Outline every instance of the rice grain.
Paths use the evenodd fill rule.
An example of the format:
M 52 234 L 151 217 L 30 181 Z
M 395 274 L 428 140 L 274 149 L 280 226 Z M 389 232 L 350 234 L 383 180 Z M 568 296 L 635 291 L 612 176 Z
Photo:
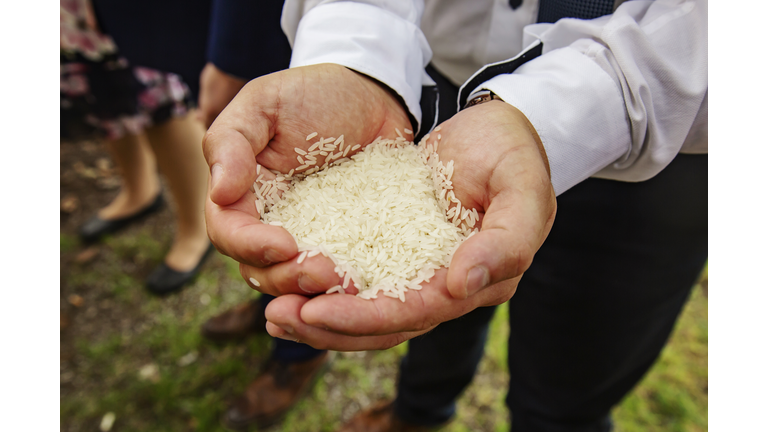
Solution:
M 479 217 L 476 209 L 463 208 L 452 190 L 453 161 L 444 166 L 436 154 L 436 145 L 427 143 L 426 138 L 417 146 L 406 140 L 398 129 L 396 140 L 379 138 L 356 153 L 361 144 L 345 145 L 343 136 L 322 138 L 310 147 L 308 153 L 296 151 L 300 166 L 274 180 L 258 182 L 256 206 L 264 222 L 284 228 L 295 238 L 300 252 L 297 262 L 302 263 L 306 258 L 321 254 L 331 259 L 340 278 L 340 284 L 326 291 L 343 293 L 351 284 L 357 289 L 359 298 L 374 299 L 380 294 L 404 301 L 407 290 L 418 290 L 434 276 L 436 269 L 449 266 L 451 257 L 460 244 L 479 228 L 474 228 Z M 307 159 L 317 150 L 318 155 L 327 156 L 322 167 Z

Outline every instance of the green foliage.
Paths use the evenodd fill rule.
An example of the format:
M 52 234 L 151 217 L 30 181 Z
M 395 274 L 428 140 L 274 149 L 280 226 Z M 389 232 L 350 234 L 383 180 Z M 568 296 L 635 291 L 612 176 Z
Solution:
M 163 259 L 165 252 L 165 245 L 169 243 L 170 239 L 170 232 L 160 238 L 156 238 L 147 226 L 135 235 L 129 236 L 110 236 L 105 239 L 106 245 L 113 250 L 118 259 L 129 260 L 141 265 L 145 262 L 158 263 Z
M 614 411 L 614 419 L 617 432 L 628 432 L 653 430 L 676 431 L 706 431 L 708 427 L 707 423 L 708 405 L 708 364 L 707 300 L 699 289 L 695 289 L 683 313 L 677 323 L 673 336 L 652 369 L 638 386 Z

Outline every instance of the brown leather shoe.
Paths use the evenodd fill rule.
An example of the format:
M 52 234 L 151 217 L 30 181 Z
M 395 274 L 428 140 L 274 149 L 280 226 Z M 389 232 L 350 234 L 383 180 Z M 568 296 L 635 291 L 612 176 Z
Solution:
M 317 378 L 319 378 L 329 362 L 329 353 L 325 352 L 315 358 L 302 362 L 292 363 L 285 365 L 274 360 L 270 360 L 256 379 L 249 385 L 244 394 L 236 399 L 224 416 L 224 423 L 227 427 L 237 430 L 245 430 L 249 427 L 265 428 L 278 422 L 287 412 L 313 385 Z
M 266 333 L 265 325 L 266 321 L 262 307 L 258 299 L 241 304 L 207 320 L 201 327 L 201 332 L 204 337 L 216 341 L 226 341 L 242 339 L 252 334 L 262 333 Z
M 409 424 L 400 419 L 395 415 L 394 408 L 394 401 L 381 401 L 362 411 L 341 427 L 338 432 L 428 432 L 438 430 L 442 425 L 431 427 Z

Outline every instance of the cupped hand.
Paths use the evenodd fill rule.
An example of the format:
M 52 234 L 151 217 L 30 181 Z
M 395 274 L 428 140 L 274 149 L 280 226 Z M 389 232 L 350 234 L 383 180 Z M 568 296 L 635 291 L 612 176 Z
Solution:
M 403 129 L 411 125 L 406 112 L 393 95 L 376 81 L 338 65 L 325 64 L 286 70 L 255 79 L 245 86 L 214 121 L 203 139 L 203 152 L 212 171 L 205 211 L 208 235 L 218 251 L 240 262 L 240 272 L 254 289 L 276 296 L 288 293 L 306 294 L 322 292 L 339 283 L 332 262 L 321 255 L 310 258 L 299 264 L 295 258 L 298 252 L 296 242 L 290 234 L 282 228 L 261 223 L 254 203 L 256 198 L 251 189 L 259 171 L 268 180 L 275 177 L 269 169 L 285 173 L 300 166 L 295 148 L 306 149 L 318 139 L 344 133 L 347 144 L 368 144 L 379 136 L 395 137 L 395 128 Z M 313 132 L 318 132 L 317 138 L 307 142 L 306 137 Z
M 449 269 L 442 269 L 419 291 L 406 292 L 406 303 L 384 296 L 371 300 L 365 300 L 354 296 L 337 294 L 312 298 L 294 295 L 286 295 L 272 301 L 267 309 L 267 329 L 272 336 L 293 340 L 299 340 L 318 348 L 346 350 L 384 349 L 426 332 L 442 322 L 462 316 L 478 307 L 496 305 L 507 301 L 514 295 L 519 281 L 551 229 L 556 211 L 555 193 L 551 185 L 546 154 L 535 130 L 520 111 L 502 101 L 491 101 L 462 111 L 441 125 L 440 131 L 431 133 L 429 141 L 439 140 L 438 153 L 442 162 L 454 161 L 453 187 L 464 207 L 477 209 L 481 217 L 481 230 L 462 244 L 454 255 Z
M 214 64 L 209 62 L 203 69 L 200 75 L 200 89 L 196 114 L 197 119 L 202 122 L 207 129 L 247 82 L 246 80 L 230 75 L 219 69 Z

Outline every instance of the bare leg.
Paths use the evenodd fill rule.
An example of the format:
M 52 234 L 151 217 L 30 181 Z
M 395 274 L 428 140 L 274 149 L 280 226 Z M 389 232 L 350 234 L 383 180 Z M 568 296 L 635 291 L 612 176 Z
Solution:
M 202 153 L 201 145 L 204 132 L 203 126 L 195 120 L 191 113 L 184 117 L 175 118 L 156 126 L 147 129 L 146 133 L 157 160 L 158 166 L 165 177 L 177 207 L 177 231 L 172 245 L 165 259 L 165 263 L 171 268 L 178 271 L 189 271 L 196 265 L 209 246 L 204 217 L 204 206 L 208 177 L 208 168 Z
M 132 215 L 150 204 L 156 197 L 159 192 L 160 187 L 155 158 L 144 134 L 139 135 L 127 135 L 119 139 L 107 141 L 106 145 L 117 167 L 121 172 L 123 183 L 120 191 L 113 201 L 105 207 L 98 211 L 98 217 L 107 220 L 113 220 Z

